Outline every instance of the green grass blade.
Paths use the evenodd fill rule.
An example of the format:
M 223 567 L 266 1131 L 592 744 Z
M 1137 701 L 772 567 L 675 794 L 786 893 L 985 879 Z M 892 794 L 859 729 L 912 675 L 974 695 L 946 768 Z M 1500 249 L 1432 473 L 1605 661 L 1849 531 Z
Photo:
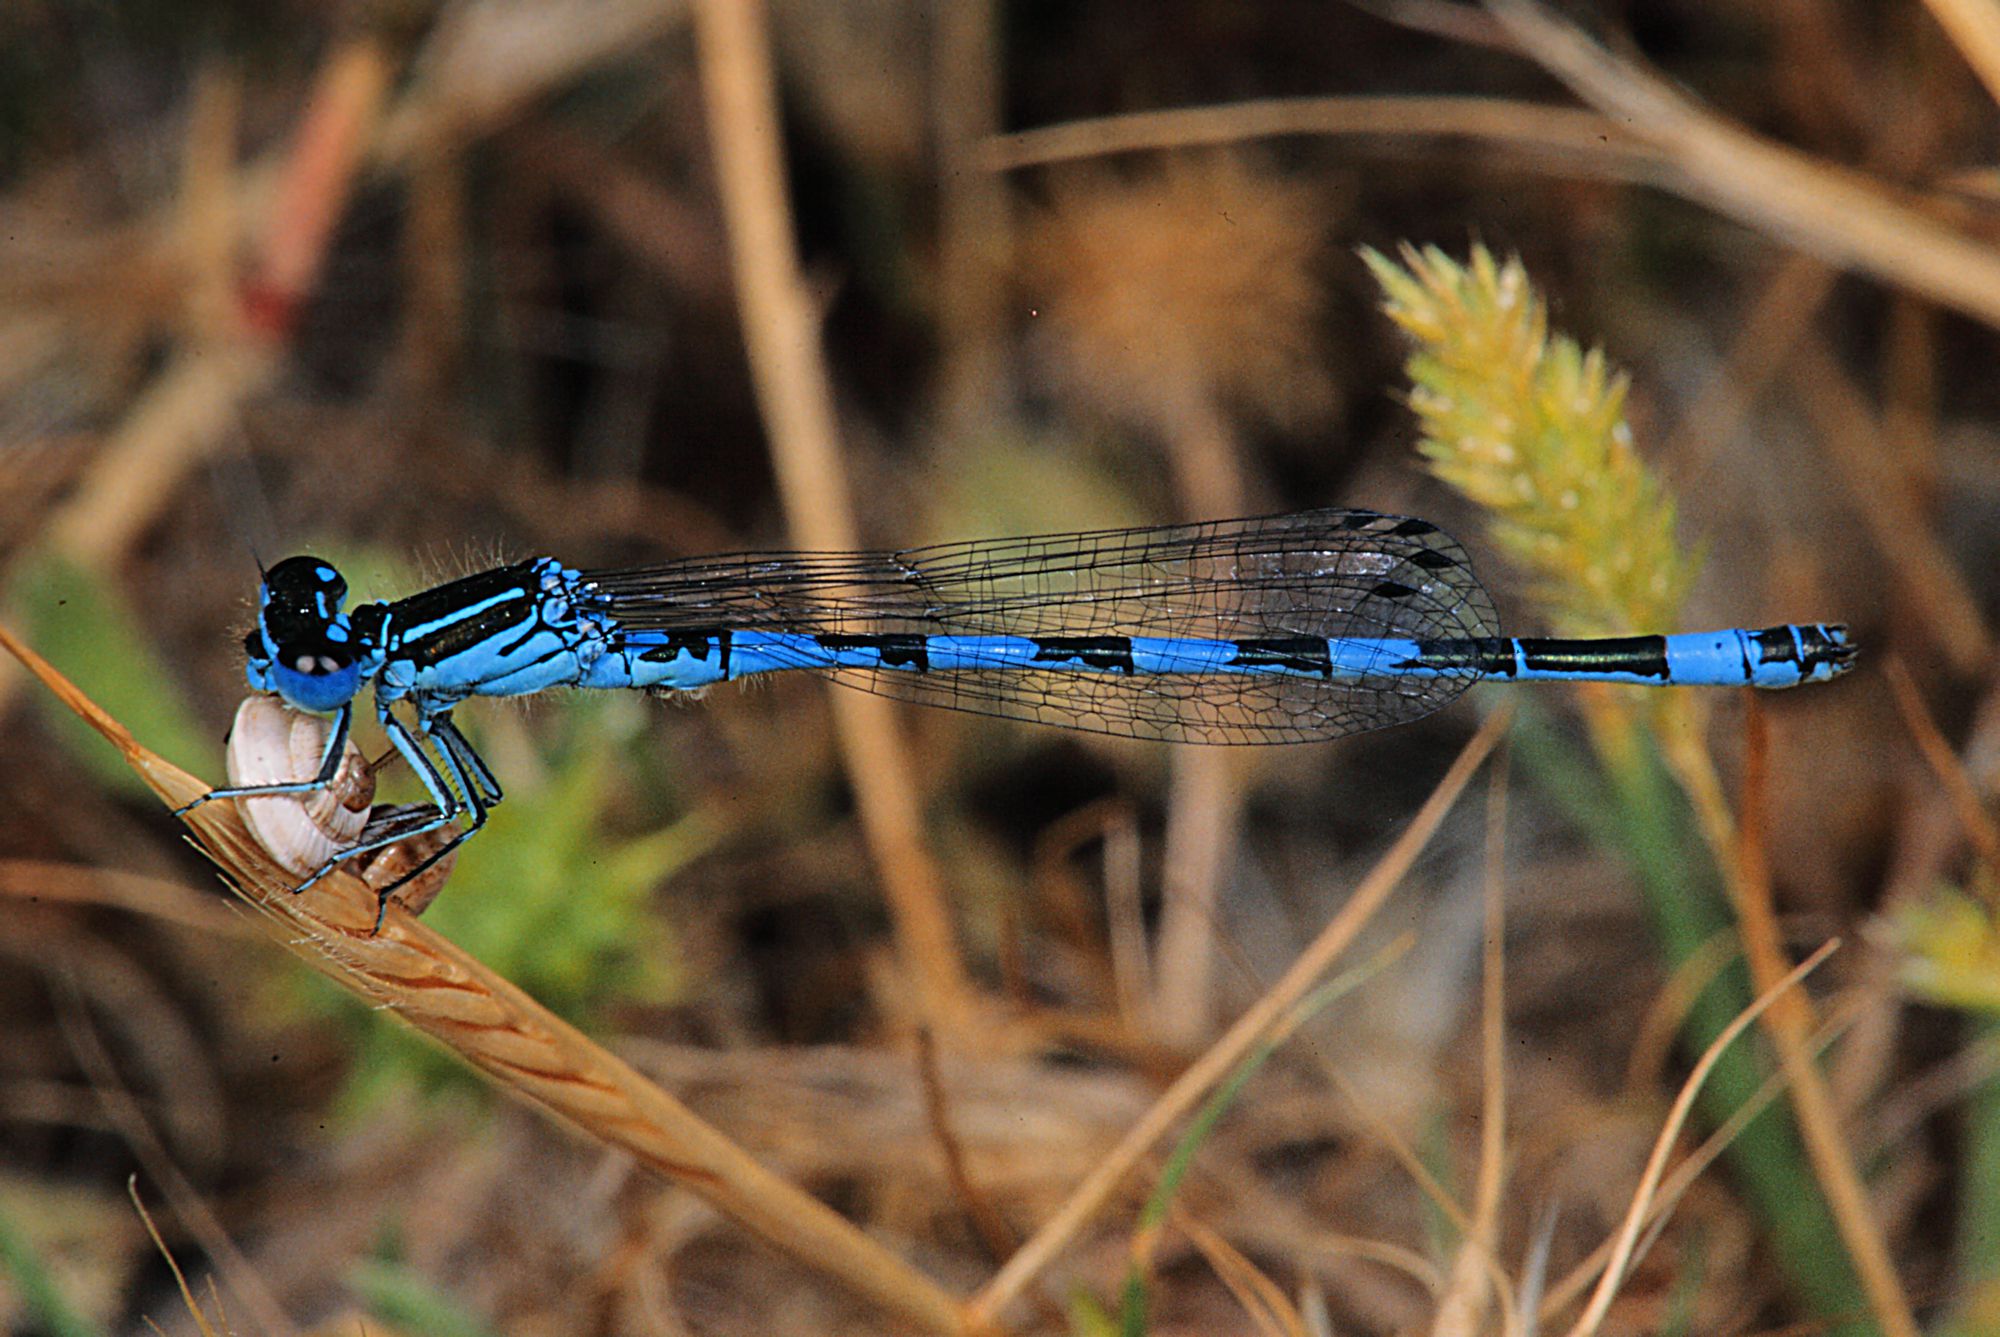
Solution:
M 0 1268 L 11 1279 L 22 1304 L 50 1337 L 98 1337 L 99 1331 L 69 1304 L 41 1254 L 7 1211 L 0 1209 Z
M 1405 949 L 1401 940 L 1308 994 L 1273 1029 L 1263 1042 L 1246 1055 L 1202 1105 L 1169 1155 L 1139 1215 L 1133 1246 L 1134 1258 L 1125 1280 L 1120 1327 L 1127 1337 L 1142 1337 L 1146 1329 L 1147 1281 L 1151 1240 L 1164 1225 L 1180 1186 L 1199 1151 L 1257 1072 L 1297 1029 L 1330 1004 L 1376 974 Z

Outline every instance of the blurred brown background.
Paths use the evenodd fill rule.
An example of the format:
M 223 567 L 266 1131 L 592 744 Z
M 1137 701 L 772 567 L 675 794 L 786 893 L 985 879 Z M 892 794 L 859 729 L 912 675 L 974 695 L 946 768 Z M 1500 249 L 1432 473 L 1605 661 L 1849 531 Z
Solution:
M 1991 668 L 2000 485 L 2000 221 L 1994 209 L 2000 5 L 1650 0 L 1587 6 L 1585 32 L 1522 4 L 774 0 L 766 13 L 782 118 L 718 122 L 739 69 L 684 5 L 645 0 L 257 5 L 18 1 L 0 10 L 0 592 L 9 624 L 173 760 L 216 780 L 261 561 L 320 552 L 372 599 L 536 552 L 586 567 L 751 548 L 882 546 L 1348 504 L 1432 517 L 1467 541 L 1515 633 L 1544 629 L 1467 505 L 1423 471 L 1395 332 L 1356 249 L 1417 243 L 1518 255 L 1561 328 L 1629 371 L 1632 432 L 1708 556 L 1688 626 L 1846 620 L 1869 658 L 1844 684 L 1770 703 L 1769 860 L 1789 943 L 1849 942 L 1816 981 L 1830 1091 L 1905 1303 L 1937 1331 L 1999 1331 L 2000 1134 L 1979 817 L 1995 774 Z M 1242 756 L 1145 746 L 935 712 L 832 708 L 818 683 L 777 681 L 686 705 L 564 697 L 461 714 L 510 794 L 428 920 L 631 1058 L 723 1129 L 958 1293 L 976 1289 L 1201 1047 L 1283 970 L 1413 813 L 1503 687 L 1400 731 Z M 124 1193 L 134 1172 L 175 1254 L 243 1332 L 870 1332 L 887 1320 L 674 1189 L 511 1104 L 245 933 L 173 822 L 8 664 L 0 688 L 0 1313 L 14 1333 L 196 1330 Z M 1478 1165 L 1482 802 L 1464 802 L 1371 933 L 1415 945 L 1285 1048 L 1204 1146 L 1181 1201 L 1277 1285 L 1312 1331 L 1432 1329 L 1461 1238 L 1398 1148 L 1464 1201 Z M 1663 950 L 1636 885 L 1647 862 L 1712 869 L 1686 819 L 1620 820 L 1560 691 L 1527 700 L 1507 826 L 1508 1168 L 1494 1248 L 1510 1276 L 1565 1277 L 1619 1220 L 1672 1092 L 1700 1047 L 1672 1040 L 1693 976 Z M 1894 1324 L 1835 1254 L 1783 1235 L 1742 1160 L 1711 1170 L 1680 1204 L 1605 1320 L 1608 1332 L 1850 1331 Z M 1115 1311 L 1140 1183 L 1008 1313 L 1021 1331 L 1092 1331 L 1080 1293 Z M 1253 1331 L 1212 1257 L 1171 1231 L 1153 1265 L 1152 1332 Z M 1944 889 L 1969 916 L 1926 957 L 1896 913 Z M 915 1036 L 942 1044 L 946 1145 Z M 1743 707 L 1721 702 L 1713 743 L 1734 767 Z M 1501 1330 L 1491 1301 L 1457 1330 Z

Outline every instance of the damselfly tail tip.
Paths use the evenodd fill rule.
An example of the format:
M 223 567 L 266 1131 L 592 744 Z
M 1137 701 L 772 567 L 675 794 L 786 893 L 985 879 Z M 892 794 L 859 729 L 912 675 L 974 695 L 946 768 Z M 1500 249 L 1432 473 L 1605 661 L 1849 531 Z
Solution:
M 1821 624 L 1802 629 L 1801 667 L 1805 672 L 1805 681 L 1827 681 L 1849 671 L 1854 665 L 1859 648 L 1851 641 L 1846 624 Z

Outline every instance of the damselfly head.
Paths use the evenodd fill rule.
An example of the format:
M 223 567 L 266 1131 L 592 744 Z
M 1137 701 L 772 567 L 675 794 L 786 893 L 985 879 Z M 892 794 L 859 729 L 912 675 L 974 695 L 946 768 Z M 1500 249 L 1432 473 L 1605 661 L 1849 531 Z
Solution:
M 279 692 L 289 703 L 307 710 L 328 711 L 343 705 L 357 693 L 363 677 L 351 619 L 341 610 L 348 586 L 337 570 L 323 559 L 299 555 L 280 562 L 266 573 L 260 593 L 259 624 L 246 639 L 248 681 L 254 689 Z

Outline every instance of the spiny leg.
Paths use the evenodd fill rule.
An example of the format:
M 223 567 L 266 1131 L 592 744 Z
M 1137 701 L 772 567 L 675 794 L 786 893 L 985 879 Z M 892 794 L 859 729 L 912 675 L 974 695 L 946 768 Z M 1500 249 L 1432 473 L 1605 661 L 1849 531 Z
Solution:
M 316 775 L 308 780 L 294 782 L 212 789 L 189 803 L 175 810 L 173 815 L 178 818 L 212 800 L 292 795 L 316 792 L 330 785 L 338 772 L 343 751 L 350 732 L 352 708 L 350 704 L 339 707 Z
M 293 890 L 302 893 L 338 865 L 358 856 L 436 829 L 454 820 L 467 806 L 426 752 L 421 741 L 385 705 L 378 708 L 378 718 L 393 747 L 406 761 L 427 790 L 436 809 L 434 816 L 407 827 L 394 826 L 372 838 L 338 853 L 326 861 Z M 407 875 L 393 885 L 398 886 L 409 879 Z M 450 767 L 456 773 L 456 764 Z
M 446 750 L 455 757 L 465 772 L 470 774 L 488 807 L 496 805 L 505 798 L 500 785 L 480 756 L 451 720 L 449 714 L 438 716 L 430 722 L 428 731 L 441 740 Z
M 448 713 L 423 720 L 424 732 L 433 739 L 457 792 L 465 795 L 465 807 L 470 816 L 465 827 L 395 880 L 378 889 L 378 911 L 375 928 L 378 933 L 391 895 L 456 849 L 487 822 L 491 806 L 502 798 L 498 785 L 481 758 L 450 721 Z M 452 818 L 443 816 L 374 844 L 385 844 L 437 829 Z

